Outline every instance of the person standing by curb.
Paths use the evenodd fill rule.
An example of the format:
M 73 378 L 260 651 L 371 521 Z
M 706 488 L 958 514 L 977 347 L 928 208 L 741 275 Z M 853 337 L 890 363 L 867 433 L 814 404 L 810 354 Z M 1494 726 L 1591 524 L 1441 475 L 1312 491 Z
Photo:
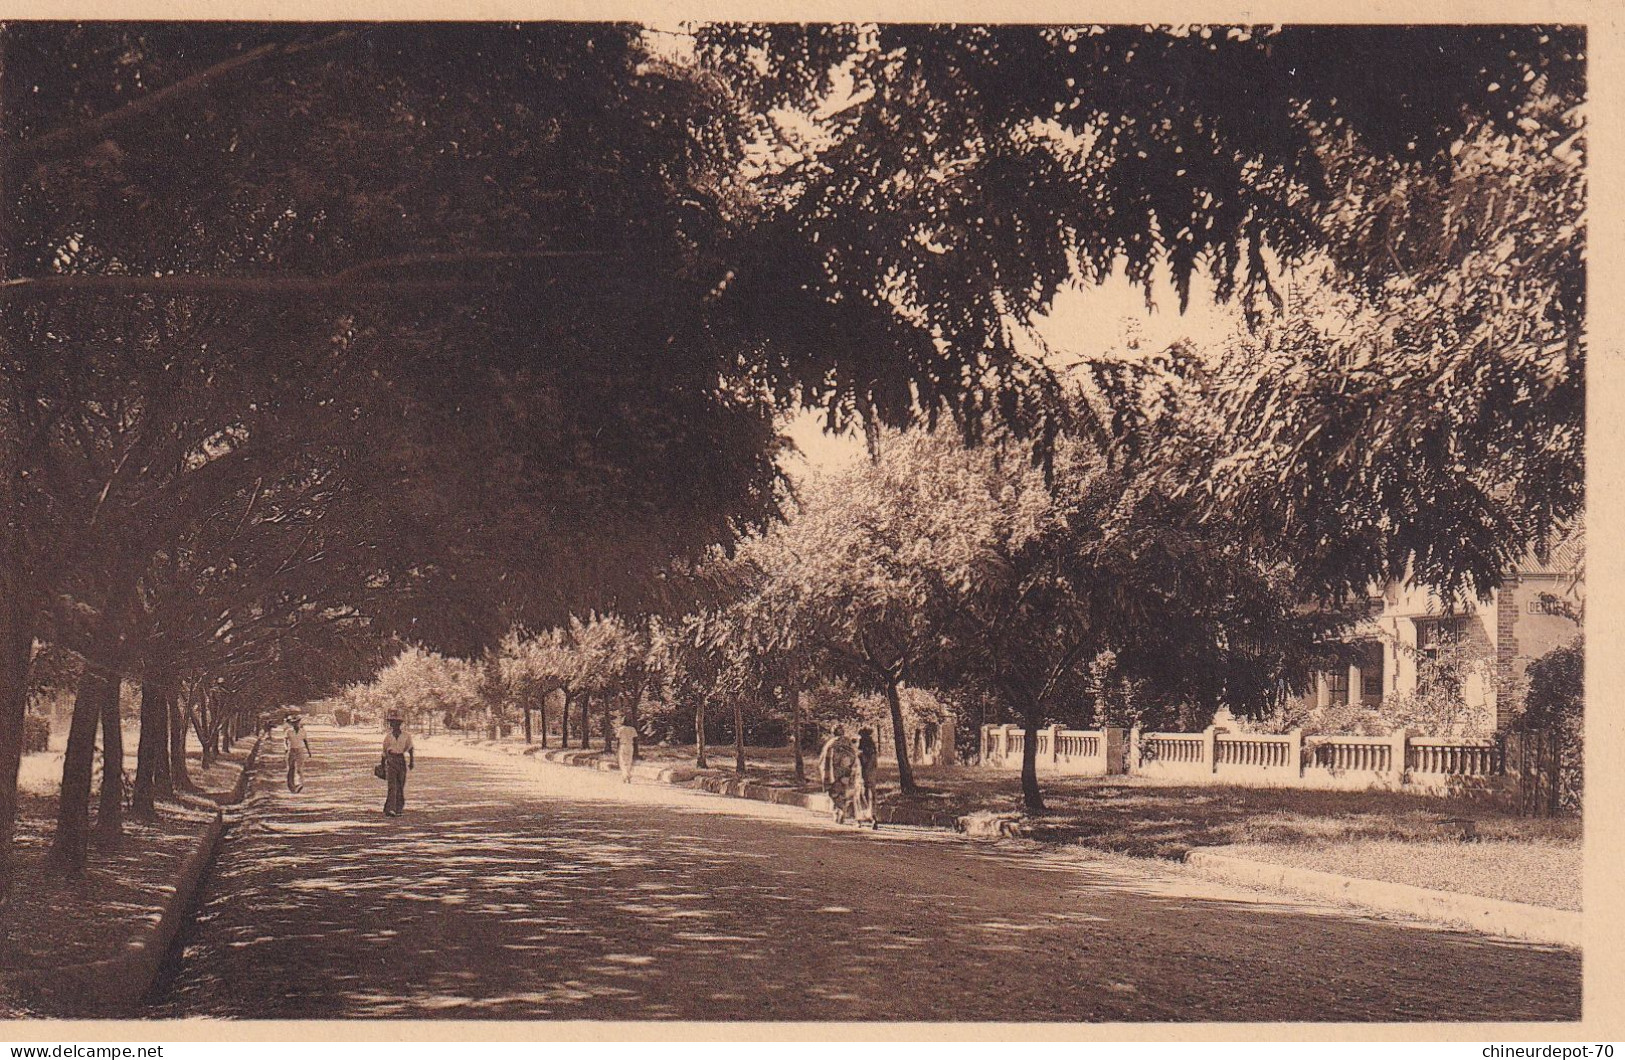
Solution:
M 415 753 L 411 735 L 403 731 L 403 720 L 397 712 L 391 712 L 386 718 L 390 730 L 383 740 L 382 758 L 387 784 L 387 793 L 383 811 L 388 816 L 400 817 L 404 811 L 404 792 L 408 770 L 415 768 Z
M 626 714 L 621 714 L 616 732 L 618 761 L 624 784 L 632 783 L 632 773 L 636 758 L 636 744 L 639 734 L 637 729 L 629 723 Z
M 837 824 L 843 824 L 852 811 L 854 772 L 857 766 L 856 752 L 851 742 L 845 735 L 843 727 L 837 724 L 820 751 L 819 762 L 819 773 L 822 786 L 831 801 L 833 818 Z

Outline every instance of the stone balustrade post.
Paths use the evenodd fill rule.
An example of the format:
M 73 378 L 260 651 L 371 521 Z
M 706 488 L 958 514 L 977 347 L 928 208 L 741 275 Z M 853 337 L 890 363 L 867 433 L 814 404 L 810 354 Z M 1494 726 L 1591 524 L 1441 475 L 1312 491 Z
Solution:
M 1288 764 L 1293 770 L 1296 776 L 1301 778 L 1304 774 L 1303 764 L 1304 736 L 1301 728 L 1295 728 L 1287 734 L 1291 740 L 1289 749 Z
M 1203 732 L 1203 743 L 1205 758 L 1210 772 L 1216 773 L 1218 768 L 1217 749 L 1217 740 L 1219 732 L 1226 731 L 1218 727 L 1210 725 Z
M 1409 731 L 1402 726 L 1389 735 L 1390 745 L 1390 773 L 1396 785 L 1403 785 L 1407 778 L 1406 762 L 1408 753 Z
M 1059 768 L 1060 763 L 1060 739 L 1063 728 L 1060 724 L 1054 724 L 1049 728 L 1050 748 L 1050 756 L 1052 767 Z
M 1129 772 L 1128 762 L 1125 756 L 1125 731 L 1120 727 L 1106 726 L 1101 729 L 1101 747 L 1104 758 L 1104 773 L 1110 775 L 1120 775 Z
M 955 722 L 951 716 L 941 721 L 938 732 L 938 764 L 953 765 L 957 760 L 956 731 Z
M 1142 761 L 1141 745 L 1143 733 L 1139 724 L 1134 724 L 1128 731 L 1126 754 L 1126 773 L 1133 774 L 1140 772 Z

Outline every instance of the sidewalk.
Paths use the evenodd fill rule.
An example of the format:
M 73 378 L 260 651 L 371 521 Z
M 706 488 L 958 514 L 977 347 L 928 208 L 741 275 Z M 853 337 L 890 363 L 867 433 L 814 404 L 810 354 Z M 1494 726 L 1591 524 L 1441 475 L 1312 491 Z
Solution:
M 205 772 L 195 755 L 189 763 L 191 778 L 202 790 L 159 803 L 156 821 L 126 819 L 124 837 L 116 849 L 92 848 L 85 875 L 79 880 L 66 880 L 45 864 L 54 825 L 55 798 L 32 793 L 24 799 L 17 834 L 17 881 L 0 930 L 0 1017 L 116 1017 L 134 1014 L 154 982 L 200 885 L 226 824 L 221 808 L 241 799 L 258 745 L 241 742 Z

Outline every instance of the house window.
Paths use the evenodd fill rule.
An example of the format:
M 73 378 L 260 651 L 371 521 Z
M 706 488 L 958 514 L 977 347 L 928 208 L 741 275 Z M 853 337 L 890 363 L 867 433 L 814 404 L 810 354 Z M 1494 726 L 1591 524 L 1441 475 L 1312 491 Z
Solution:
M 1447 655 L 1445 649 L 1462 642 L 1465 635 L 1465 622 L 1459 618 L 1416 619 L 1418 684 L 1419 690 L 1437 690 L 1460 695 L 1460 668 Z
M 1461 643 L 1465 630 L 1464 621 L 1459 618 L 1435 618 L 1431 619 L 1416 619 L 1418 658 L 1425 661 L 1435 661 L 1439 658 L 1441 646 L 1447 646 Z
M 1345 669 L 1326 671 L 1325 676 L 1329 705 L 1347 705 L 1349 701 L 1349 671 Z
M 1363 702 L 1374 702 L 1382 700 L 1384 689 L 1384 658 L 1382 645 L 1377 642 L 1364 642 L 1361 646 L 1361 657 L 1359 662 L 1361 675 L 1360 695 Z

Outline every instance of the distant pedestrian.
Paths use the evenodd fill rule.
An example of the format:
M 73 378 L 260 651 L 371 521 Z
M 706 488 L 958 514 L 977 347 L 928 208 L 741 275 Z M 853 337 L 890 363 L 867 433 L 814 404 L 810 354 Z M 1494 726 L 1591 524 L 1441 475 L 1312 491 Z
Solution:
M 386 718 L 390 729 L 383 742 L 382 757 L 387 785 L 387 794 L 383 812 L 389 816 L 401 816 L 404 810 L 404 793 L 408 770 L 415 768 L 415 752 L 411 734 L 403 732 L 403 720 L 397 713 L 391 712 Z
M 836 823 L 843 823 L 852 809 L 853 786 L 857 763 L 855 749 L 841 726 L 837 725 L 821 750 L 819 758 L 820 779 L 825 792 L 831 800 L 833 817 Z
M 632 780 L 632 773 L 636 757 L 636 749 L 639 733 L 623 713 L 619 718 L 619 722 L 616 732 L 618 760 L 624 783 L 630 784 Z
M 306 761 L 310 758 L 311 752 L 308 736 L 302 728 L 301 720 L 297 714 L 289 714 L 283 735 L 286 753 L 287 775 L 287 785 L 290 792 L 297 793 L 303 790 L 304 779 L 303 772 Z
M 859 731 L 856 756 L 857 760 L 854 779 L 853 816 L 859 827 L 866 823 L 873 829 L 878 827 L 875 815 L 875 779 L 878 762 L 878 751 L 871 728 L 863 727 Z

